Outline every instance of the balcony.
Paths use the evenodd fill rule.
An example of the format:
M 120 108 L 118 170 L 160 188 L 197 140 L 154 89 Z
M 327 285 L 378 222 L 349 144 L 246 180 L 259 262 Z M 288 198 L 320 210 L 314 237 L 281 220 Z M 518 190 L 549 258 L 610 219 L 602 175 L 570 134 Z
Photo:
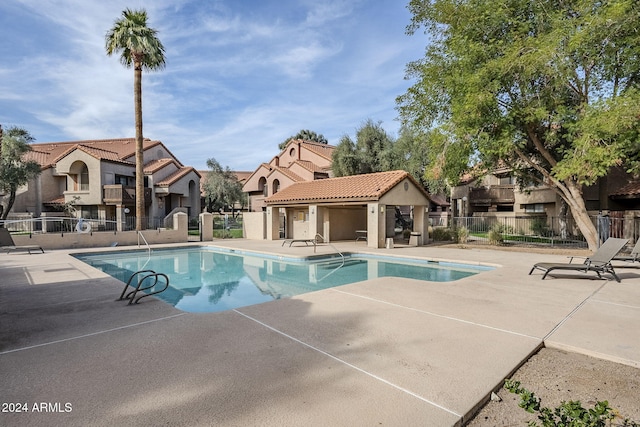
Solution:
M 116 205 L 135 206 L 135 187 L 125 186 L 118 184 L 114 185 L 103 185 L 103 203 L 110 205 Z M 147 205 L 151 203 L 151 188 L 144 188 L 145 204 Z
M 499 204 L 511 204 L 515 203 L 514 189 L 515 185 L 493 185 L 488 187 L 470 188 L 469 199 L 471 205 L 482 206 L 489 206 Z

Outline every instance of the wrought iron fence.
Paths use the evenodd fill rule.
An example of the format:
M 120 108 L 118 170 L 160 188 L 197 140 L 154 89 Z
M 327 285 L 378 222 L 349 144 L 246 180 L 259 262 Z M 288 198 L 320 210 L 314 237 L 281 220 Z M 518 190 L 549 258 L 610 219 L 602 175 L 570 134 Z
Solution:
M 587 246 L 586 241 L 572 217 L 486 217 L 458 217 L 452 219 L 452 228 L 465 227 L 468 231 L 468 243 L 489 244 L 494 242 L 496 233 L 504 243 L 513 244 L 583 247 Z M 591 218 L 598 232 L 601 242 L 610 237 L 620 237 L 627 238 L 634 243 L 640 236 L 640 218 L 605 217 L 595 216 Z

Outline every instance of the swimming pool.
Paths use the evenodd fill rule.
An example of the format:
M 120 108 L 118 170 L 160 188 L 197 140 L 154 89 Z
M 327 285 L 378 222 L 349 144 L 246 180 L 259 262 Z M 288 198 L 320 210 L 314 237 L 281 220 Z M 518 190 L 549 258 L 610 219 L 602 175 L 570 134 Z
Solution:
M 192 312 L 216 312 L 260 303 L 313 291 L 380 277 L 400 277 L 439 282 L 454 281 L 493 268 L 465 264 L 441 263 L 404 258 L 400 259 L 357 254 L 347 254 L 344 259 L 338 256 L 308 259 L 287 258 L 206 247 L 187 247 L 189 248 L 157 249 L 151 251 L 124 251 L 83 254 L 73 254 L 76 258 L 126 283 L 131 275 L 140 270 L 151 270 L 168 275 L 170 284 L 169 289 L 155 296 L 183 311 Z

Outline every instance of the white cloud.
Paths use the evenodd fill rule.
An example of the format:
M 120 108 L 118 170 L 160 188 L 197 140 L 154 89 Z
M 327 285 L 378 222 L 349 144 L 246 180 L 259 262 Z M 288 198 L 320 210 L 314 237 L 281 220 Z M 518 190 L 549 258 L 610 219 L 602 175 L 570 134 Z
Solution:
M 409 84 L 403 80 L 405 63 L 421 56 L 420 42 L 403 35 L 409 17 L 403 3 L 389 0 L 356 1 L 342 0 L 327 1 L 303 0 L 290 1 L 172 0 L 101 1 L 97 0 L 6 0 L 0 4 L 0 23 L 14 24 L 6 34 L 16 47 L 0 47 L 4 60 L 0 68 L 0 123 L 24 126 L 41 142 L 49 141 L 133 136 L 133 71 L 122 66 L 116 57 L 106 57 L 103 36 L 126 7 L 147 9 L 150 26 L 156 28 L 167 51 L 167 68 L 160 72 L 143 74 L 143 107 L 145 136 L 164 141 L 183 163 L 204 169 L 206 159 L 213 156 L 223 165 L 239 169 L 251 169 L 274 156 L 281 141 L 304 127 L 323 134 L 334 144 L 345 133 L 351 134 L 365 119 L 382 120 L 384 129 L 395 132 L 395 99 Z

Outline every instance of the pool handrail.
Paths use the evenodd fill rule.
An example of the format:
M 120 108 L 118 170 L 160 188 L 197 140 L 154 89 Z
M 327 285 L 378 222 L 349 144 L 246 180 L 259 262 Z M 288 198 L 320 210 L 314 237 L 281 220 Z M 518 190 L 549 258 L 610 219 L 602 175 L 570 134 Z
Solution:
M 140 270 L 131 275 L 120 296 L 117 300 L 129 300 L 129 305 L 138 303 L 142 298 L 160 293 L 166 290 L 169 285 L 169 279 L 167 275 L 163 273 L 158 273 L 152 270 Z M 163 288 L 159 290 L 141 296 L 136 299 L 136 294 L 141 291 L 152 289 L 158 282 L 159 277 L 164 278 L 165 283 Z M 146 274 L 146 275 L 138 279 L 138 283 L 135 287 L 130 284 L 133 278 L 140 274 Z M 149 278 L 154 278 L 153 284 L 141 288 L 142 283 Z M 126 292 L 130 285 L 135 289 L 126 294 Z
M 319 282 L 323 280 L 327 277 L 332 274 L 336 271 L 344 266 L 345 262 L 345 258 L 343 254 L 333 245 L 329 242 L 325 242 L 324 238 L 321 234 L 317 233 L 314 237 L 316 241 L 318 237 L 323 240 L 322 241 L 322 242 L 327 244 L 331 247 L 341 256 L 342 260 L 342 261 L 341 265 L 332 270 L 324 276 L 321 278 L 317 280 Z

